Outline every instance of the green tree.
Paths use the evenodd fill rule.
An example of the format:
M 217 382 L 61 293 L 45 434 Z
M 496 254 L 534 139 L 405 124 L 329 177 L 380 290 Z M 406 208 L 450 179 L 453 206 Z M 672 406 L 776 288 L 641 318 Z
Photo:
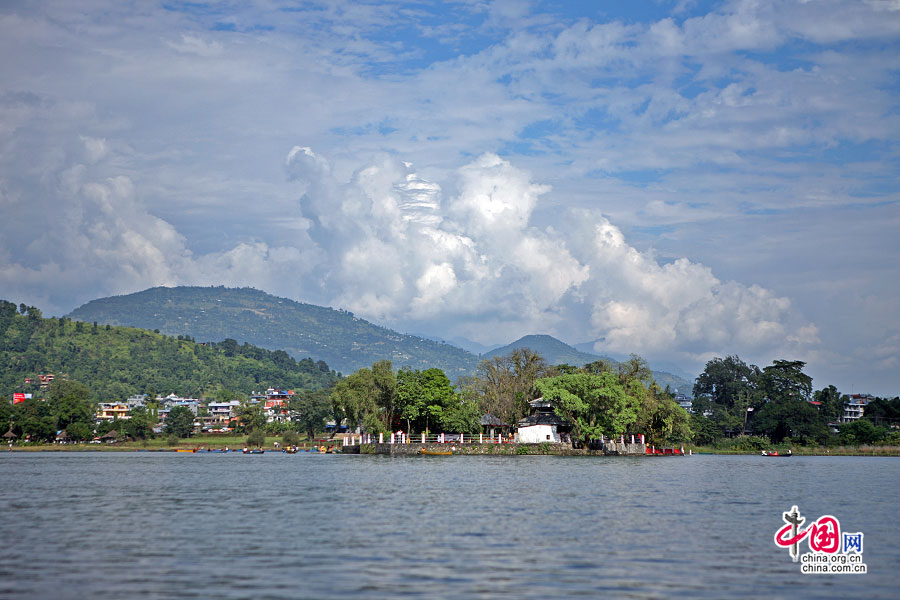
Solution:
M 324 430 L 326 421 L 331 413 L 331 405 L 328 392 L 324 390 L 304 391 L 293 398 L 289 404 L 289 410 L 292 423 L 303 429 L 310 440 L 316 438 L 316 433 Z
M 298 434 L 295 430 L 287 429 L 282 435 L 282 443 L 286 446 L 296 446 L 299 442 L 300 439 Z
M 372 381 L 374 388 L 375 402 L 383 424 L 383 430 L 388 431 L 392 430 L 395 419 L 396 389 L 397 382 L 392 369 L 392 363 L 388 360 L 382 360 L 374 363 L 372 367 Z
M 125 434 L 135 439 L 145 439 L 152 436 L 152 425 L 150 415 L 145 406 L 138 406 L 131 410 L 130 418 L 124 423 L 123 430 Z
M 896 397 L 892 399 L 878 398 L 870 400 L 864 410 L 863 418 L 870 421 L 876 425 L 896 426 L 900 425 L 900 397 Z M 843 399 L 848 398 L 844 395 Z
M 51 387 L 48 401 L 51 414 L 56 420 L 56 428 L 61 429 L 67 429 L 71 424 L 79 422 L 89 424 L 93 422 L 94 412 L 90 399 L 91 394 L 89 387 L 80 382 L 72 380 L 60 380 L 54 382 Z
M 464 393 L 453 393 L 448 404 L 443 407 L 440 419 L 443 431 L 448 432 L 470 434 L 478 433 L 481 429 L 480 419 L 481 413 L 476 396 Z
M 257 429 L 264 429 L 266 425 L 266 418 L 263 410 L 264 406 L 260 403 L 254 403 L 245 399 L 236 407 L 235 411 L 240 423 L 239 428 L 241 432 L 248 432 Z
M 262 428 L 257 428 L 250 431 L 248 435 L 247 443 L 250 446 L 262 447 L 265 443 L 265 430 Z
M 459 411 L 461 406 L 450 381 L 441 369 L 433 368 L 422 371 L 405 368 L 398 372 L 396 392 L 399 417 L 407 421 L 407 432 L 420 431 L 429 431 L 432 425 L 442 428 L 447 431 L 456 431 L 469 432 L 469 428 L 459 430 L 446 428 L 450 425 L 459 426 L 467 420 Z M 451 415 L 445 411 L 458 411 Z
M 888 435 L 888 429 L 881 427 L 876 427 L 871 421 L 864 419 L 860 419 L 844 424 L 839 427 L 839 437 L 842 444 L 849 445 L 871 444 L 882 441 Z
M 175 406 L 169 412 L 165 421 L 165 432 L 181 438 L 189 437 L 193 430 L 194 415 L 190 409 L 184 406 Z
M 763 369 L 763 382 L 766 395 L 769 401 L 793 398 L 798 398 L 807 401 L 811 398 L 812 379 L 802 371 L 806 363 L 802 361 L 775 360 L 772 365 Z
M 425 418 L 427 402 L 422 384 L 420 371 L 406 367 L 399 370 L 396 376 L 396 400 L 400 418 L 406 422 L 406 431 L 412 433 L 413 429 L 412 425 Z
M 788 438 L 801 444 L 816 443 L 825 443 L 829 435 L 828 429 L 816 408 L 803 399 L 790 397 L 779 401 L 771 401 L 754 413 L 753 422 L 754 433 L 767 435 L 773 442 L 778 443 Z
M 754 365 L 747 365 L 737 356 L 729 356 L 725 358 L 715 358 L 707 362 L 703 372 L 698 376 L 693 389 L 694 400 L 706 399 L 715 404 L 730 410 L 740 404 L 739 400 L 748 395 L 752 398 L 757 398 L 761 380 L 761 371 Z
M 54 439 L 57 431 L 57 418 L 51 414 L 51 408 L 48 402 L 44 402 L 36 398 L 32 398 L 14 406 L 12 419 L 14 424 L 13 430 L 22 439 L 29 437 L 34 441 L 49 441 Z
M 829 423 L 834 423 L 839 421 L 843 414 L 843 407 L 846 396 L 840 394 L 834 385 L 830 385 L 814 393 L 814 400 L 820 403 L 819 409 L 824 420 Z
M 352 374 L 335 385 L 330 396 L 333 405 L 339 409 L 346 417 L 349 427 L 353 429 L 362 426 L 376 428 L 374 432 L 384 431 L 383 426 L 378 424 L 379 420 L 377 415 L 378 409 L 376 398 L 377 392 L 373 375 L 371 369 L 363 368 Z
M 661 390 L 657 384 L 652 383 L 641 396 L 641 400 L 635 424 L 636 431 L 645 433 L 649 442 L 660 445 L 669 445 L 690 440 L 692 435 L 689 415 L 682 407 L 678 405 L 670 395 Z
M 690 425 L 692 433 L 692 440 L 695 444 L 702 445 L 712 445 L 721 438 L 721 430 L 712 420 L 700 414 L 695 413 L 690 415 Z
M 640 399 L 628 394 L 616 375 L 610 372 L 605 372 L 598 375 L 584 373 L 568 374 L 540 379 L 535 382 L 535 386 L 545 400 L 550 402 L 557 414 L 569 421 L 573 425 L 572 434 L 574 439 L 586 444 L 601 439 L 604 435 L 612 437 L 622 434 L 636 422 Z

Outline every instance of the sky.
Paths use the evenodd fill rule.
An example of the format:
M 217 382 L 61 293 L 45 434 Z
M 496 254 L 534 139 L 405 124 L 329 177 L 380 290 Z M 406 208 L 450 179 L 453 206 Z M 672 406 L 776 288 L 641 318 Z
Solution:
M 341 309 L 397 330 L 497 346 L 529 334 L 550 334 L 570 344 L 591 342 L 597 354 L 636 354 L 695 376 L 711 358 L 735 355 L 762 368 L 777 359 L 804 360 L 816 390 L 832 384 L 843 392 L 900 395 L 900 0 L 562 2 L 493 1 L 157 2 L 7 0 L 0 5 L 0 278 L 0 297 L 59 316 L 92 299 L 164 285 L 250 286 L 297 300 Z

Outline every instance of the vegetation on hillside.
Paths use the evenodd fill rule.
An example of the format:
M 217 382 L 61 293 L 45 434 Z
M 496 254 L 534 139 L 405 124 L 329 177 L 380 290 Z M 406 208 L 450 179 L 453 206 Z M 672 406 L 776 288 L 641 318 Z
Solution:
M 323 360 L 339 372 L 349 373 L 384 359 L 391 360 L 393 364 L 417 369 L 440 368 L 453 378 L 472 373 L 478 362 L 477 356 L 450 345 L 392 331 L 356 317 L 350 312 L 301 303 L 250 288 L 227 288 L 221 287 L 159 287 L 132 294 L 93 300 L 73 311 L 68 317 L 88 322 L 129 326 L 161 331 L 166 334 L 188 336 L 201 341 L 219 341 L 229 338 L 274 350 L 283 350 L 298 359 L 312 357 Z
M 39 375 L 52 373 L 58 379 L 68 379 L 82 381 L 89 387 L 92 401 L 120 401 L 134 394 L 146 393 L 152 397 L 173 393 L 186 396 L 216 395 L 223 390 L 245 394 L 271 386 L 312 390 L 330 387 L 338 378 L 325 362 L 308 358 L 298 361 L 281 350 L 272 351 L 228 339 L 218 343 L 201 344 L 183 336 L 173 337 L 135 328 L 104 326 L 61 318 L 44 319 L 37 308 L 0 301 L 0 388 L 7 399 L 14 392 L 42 393 Z

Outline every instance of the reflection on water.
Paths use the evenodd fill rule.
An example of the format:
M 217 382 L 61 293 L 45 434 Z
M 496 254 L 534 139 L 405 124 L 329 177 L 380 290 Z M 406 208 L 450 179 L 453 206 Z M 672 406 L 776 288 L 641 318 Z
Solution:
M 532 456 L 498 457 L 398 457 L 285 454 L 41 453 L 1 453 L 0 597 L 9 598 L 359 598 L 463 596 L 533 598 L 578 596 L 648 598 L 682 596 L 705 598 L 746 597 L 896 598 L 899 526 L 894 518 L 900 459 L 808 456 L 773 461 L 759 457 L 575 458 Z M 772 540 L 783 513 L 795 503 L 809 519 L 833 513 L 846 531 L 864 531 L 867 575 L 805 575 Z

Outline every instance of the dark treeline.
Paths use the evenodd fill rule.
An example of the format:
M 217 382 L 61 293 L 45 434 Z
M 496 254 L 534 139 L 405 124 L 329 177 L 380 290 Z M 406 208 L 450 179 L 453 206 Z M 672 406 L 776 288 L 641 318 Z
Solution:
M 694 385 L 693 414 L 691 420 L 694 442 L 703 445 L 719 445 L 743 449 L 761 449 L 770 443 L 805 445 L 853 445 L 877 443 L 900 444 L 900 398 L 871 400 L 865 409 L 863 418 L 853 422 L 841 423 L 849 396 L 841 393 L 832 384 L 813 392 L 812 379 L 803 372 L 806 363 L 800 361 L 778 360 L 763 369 L 743 361 L 737 355 L 710 360 Z

